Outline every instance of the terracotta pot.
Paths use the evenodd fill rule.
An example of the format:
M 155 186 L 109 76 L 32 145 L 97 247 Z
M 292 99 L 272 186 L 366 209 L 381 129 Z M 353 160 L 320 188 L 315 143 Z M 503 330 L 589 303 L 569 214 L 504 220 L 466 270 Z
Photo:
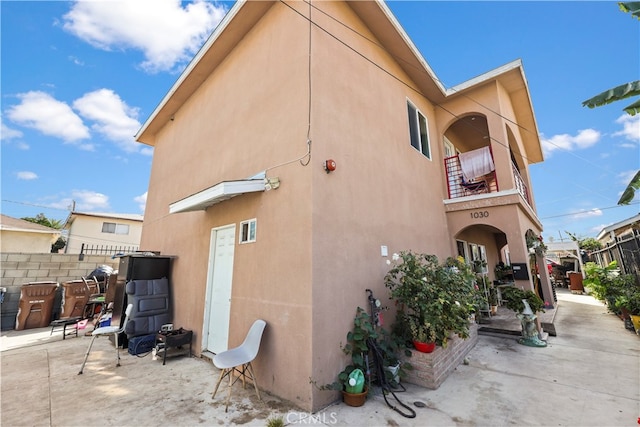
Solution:
M 349 406 L 357 407 L 362 406 L 365 402 L 368 390 L 365 385 L 364 391 L 361 393 L 348 393 L 343 390 L 342 392 L 343 398 L 343 402 Z
M 435 342 L 427 343 L 420 342 L 416 341 L 413 341 L 413 344 L 416 350 L 420 352 L 426 353 L 430 353 L 434 351 L 436 345 Z

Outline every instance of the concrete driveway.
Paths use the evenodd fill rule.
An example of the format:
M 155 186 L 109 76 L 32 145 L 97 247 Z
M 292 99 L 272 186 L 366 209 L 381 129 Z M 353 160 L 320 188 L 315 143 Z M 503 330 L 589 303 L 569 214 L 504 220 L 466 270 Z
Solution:
M 97 338 L 83 375 L 77 375 L 90 339 L 84 336 L 62 340 L 60 331 L 49 337 L 50 328 L 3 332 L 1 338 L 1 425 L 6 426 L 149 426 L 160 425 L 183 426 L 250 425 L 265 426 L 269 417 L 281 416 L 287 424 L 323 425 L 386 426 L 628 426 L 636 425 L 640 412 L 640 337 L 625 329 L 621 321 L 588 295 L 575 295 L 564 289 L 558 289 L 559 306 L 554 323 L 557 335 L 549 338 L 547 348 L 532 348 L 517 344 L 513 336 L 480 335 L 478 343 L 467 358 L 469 363 L 460 365 L 437 391 L 407 385 L 407 392 L 397 393 L 398 398 L 415 409 L 417 416 L 412 419 L 404 418 L 387 406 L 378 389 L 360 409 L 337 403 L 315 414 L 308 414 L 273 396 L 263 393 L 263 401 L 258 401 L 251 386 L 244 391 L 239 383 L 234 386 L 229 412 L 223 411 L 227 385 L 222 385 L 215 400 L 210 397 L 219 371 L 206 359 L 182 357 L 168 359 L 165 366 L 150 355 L 143 357 L 132 356 L 123 350 L 121 367 L 115 368 L 115 349 L 106 338 Z M 415 407 L 414 402 L 423 402 L 425 407 Z

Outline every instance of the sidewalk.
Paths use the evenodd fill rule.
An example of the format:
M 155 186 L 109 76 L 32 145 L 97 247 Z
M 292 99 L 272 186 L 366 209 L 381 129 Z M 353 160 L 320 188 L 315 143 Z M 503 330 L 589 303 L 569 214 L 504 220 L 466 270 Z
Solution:
M 154 425 L 191 426 L 243 425 L 265 426 L 269 417 L 282 416 L 287 424 L 373 426 L 634 426 L 640 415 L 640 337 L 625 329 L 622 321 L 607 312 L 605 307 L 587 295 L 576 295 L 559 288 L 559 304 L 554 323 L 557 335 L 549 337 L 547 348 L 532 348 L 517 344 L 514 337 L 480 336 L 478 343 L 468 356 L 469 363 L 460 365 L 437 391 L 407 385 L 407 392 L 397 393 L 398 398 L 415 409 L 417 418 L 406 419 L 388 407 L 379 392 L 358 409 L 337 403 L 313 415 L 301 412 L 280 399 L 263 393 L 263 402 L 258 401 L 252 387 L 243 390 L 239 383 L 234 386 L 228 414 L 223 411 L 226 389 L 223 384 L 214 401 L 211 396 L 218 370 L 205 359 L 181 357 L 167 360 L 166 366 L 151 357 L 135 357 L 122 350 L 122 367 L 114 367 L 115 349 L 105 337 L 96 340 L 83 375 L 77 375 L 89 342 L 89 337 L 69 337 L 63 341 L 59 331 L 49 338 L 50 328 L 3 332 L 0 339 L 1 377 L 1 424 L 8 426 L 150 426 Z M 413 402 L 423 402 L 427 407 L 417 408 Z

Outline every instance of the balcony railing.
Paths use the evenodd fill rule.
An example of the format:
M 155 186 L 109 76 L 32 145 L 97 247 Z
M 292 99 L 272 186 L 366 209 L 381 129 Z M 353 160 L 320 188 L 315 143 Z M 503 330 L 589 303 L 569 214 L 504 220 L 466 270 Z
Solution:
M 498 191 L 498 183 L 494 173 L 485 176 L 480 179 L 473 180 L 468 182 L 464 181 L 461 167 L 458 155 L 444 158 L 444 164 L 447 177 L 447 186 L 449 199 L 482 194 L 486 194 Z
M 524 182 L 519 172 L 516 168 L 512 163 L 512 168 L 515 180 L 515 184 L 518 191 L 529 205 L 531 204 L 529 196 L 529 193 L 528 188 Z

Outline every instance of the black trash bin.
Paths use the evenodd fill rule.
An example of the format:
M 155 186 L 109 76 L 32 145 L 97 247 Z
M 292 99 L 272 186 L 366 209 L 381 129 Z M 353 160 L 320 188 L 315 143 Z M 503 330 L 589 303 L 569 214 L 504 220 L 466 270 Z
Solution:
M 16 324 L 15 329 L 19 330 L 44 327 L 48 326 L 52 320 L 53 306 L 56 290 L 59 286 L 57 282 L 31 282 L 22 285 L 20 294 L 20 298 L 18 312 L 16 316 Z

